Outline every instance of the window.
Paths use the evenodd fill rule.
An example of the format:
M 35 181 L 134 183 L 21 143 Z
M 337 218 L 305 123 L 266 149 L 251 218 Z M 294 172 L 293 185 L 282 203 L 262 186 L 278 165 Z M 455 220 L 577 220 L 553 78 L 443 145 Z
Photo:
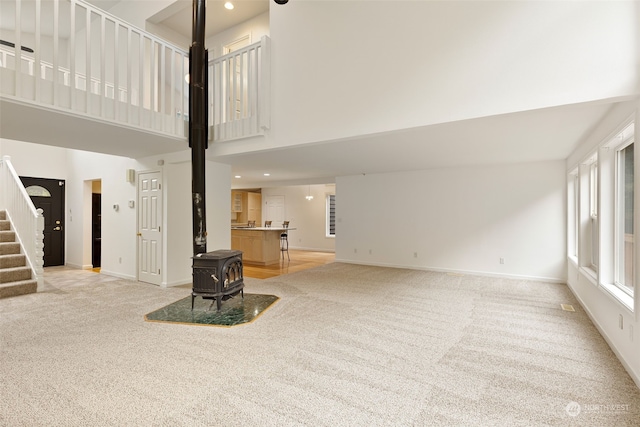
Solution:
M 633 130 L 629 132 L 626 128 L 619 137 L 622 141 L 616 148 L 615 159 L 615 185 L 616 193 L 614 210 L 615 216 L 614 238 L 615 252 L 614 256 L 615 268 L 614 284 L 626 293 L 633 297 L 634 285 L 634 158 L 634 149 Z
M 330 194 L 326 196 L 326 237 L 335 237 L 335 195 Z
M 580 221 L 579 216 L 579 173 L 578 168 L 569 173 L 568 182 L 568 201 L 568 255 L 578 260 L 579 230 L 579 225 Z
M 590 242 L 590 254 L 591 252 L 590 261 L 591 267 L 594 271 L 598 271 L 599 257 L 599 244 L 598 211 L 598 163 L 596 158 L 590 166 L 589 177 L 589 203 L 590 225 L 590 233 L 591 237 Z
M 26 187 L 26 191 L 29 196 L 44 197 L 51 197 L 51 193 L 45 188 L 38 185 L 31 185 L 33 186 Z

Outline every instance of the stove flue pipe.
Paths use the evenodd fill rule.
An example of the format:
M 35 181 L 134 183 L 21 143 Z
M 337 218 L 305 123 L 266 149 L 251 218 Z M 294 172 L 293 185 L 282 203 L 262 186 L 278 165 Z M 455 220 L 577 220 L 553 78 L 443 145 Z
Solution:
M 193 11 L 192 44 L 189 50 L 189 144 L 192 154 L 192 189 L 193 241 L 193 248 L 194 256 L 206 252 L 207 235 L 206 226 L 205 168 L 205 151 L 208 146 L 208 106 L 207 102 L 208 62 L 208 55 L 204 45 L 205 35 L 205 25 L 206 13 L 205 0 L 193 0 Z

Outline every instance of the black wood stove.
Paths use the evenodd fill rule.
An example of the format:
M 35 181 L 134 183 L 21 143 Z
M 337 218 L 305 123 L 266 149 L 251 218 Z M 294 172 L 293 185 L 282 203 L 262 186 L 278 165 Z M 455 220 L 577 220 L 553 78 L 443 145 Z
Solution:
M 243 290 L 244 286 L 243 277 L 242 251 L 234 250 L 217 250 L 212 252 L 202 253 L 192 257 L 193 265 L 192 311 L 194 307 L 194 300 L 196 296 L 200 296 L 204 299 L 215 299 L 217 304 L 217 310 L 221 309 L 222 301 L 231 298 L 239 293 L 243 296 Z

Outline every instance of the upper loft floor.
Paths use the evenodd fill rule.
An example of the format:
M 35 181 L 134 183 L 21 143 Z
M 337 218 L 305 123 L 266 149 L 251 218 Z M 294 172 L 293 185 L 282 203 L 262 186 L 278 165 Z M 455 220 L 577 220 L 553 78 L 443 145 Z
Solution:
M 37 141 L 51 137 L 51 132 L 30 132 L 28 127 L 42 127 L 42 123 L 66 123 L 68 127 L 79 129 L 96 125 L 104 130 L 115 125 L 121 133 L 126 131 L 145 148 L 129 152 L 125 149 L 131 141 L 118 148 L 118 143 L 93 150 L 125 155 L 138 153 L 148 155 L 168 150 L 175 151 L 184 147 L 188 132 L 189 102 L 189 60 L 187 50 L 164 40 L 82 0 L 3 0 L 0 24 L 0 90 L 3 112 L 2 137 Z M 264 36 L 253 43 L 245 37 L 224 48 L 225 53 L 209 60 L 208 89 L 210 140 L 217 141 L 260 135 L 269 127 L 269 102 L 270 38 Z

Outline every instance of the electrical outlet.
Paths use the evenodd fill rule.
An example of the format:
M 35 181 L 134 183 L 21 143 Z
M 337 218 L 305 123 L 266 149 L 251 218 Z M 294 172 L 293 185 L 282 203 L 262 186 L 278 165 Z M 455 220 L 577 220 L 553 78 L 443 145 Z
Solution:
M 499 260 L 500 265 L 501 264 L 504 264 L 505 262 L 504 258 L 501 257 Z
M 416 252 L 414 252 L 414 256 L 413 254 L 414 258 L 416 258 L 418 257 L 418 253 Z
M 354 248 L 354 253 L 357 253 L 357 248 Z
M 372 254 L 372 250 L 370 248 L 369 250 L 369 254 L 371 255 Z

